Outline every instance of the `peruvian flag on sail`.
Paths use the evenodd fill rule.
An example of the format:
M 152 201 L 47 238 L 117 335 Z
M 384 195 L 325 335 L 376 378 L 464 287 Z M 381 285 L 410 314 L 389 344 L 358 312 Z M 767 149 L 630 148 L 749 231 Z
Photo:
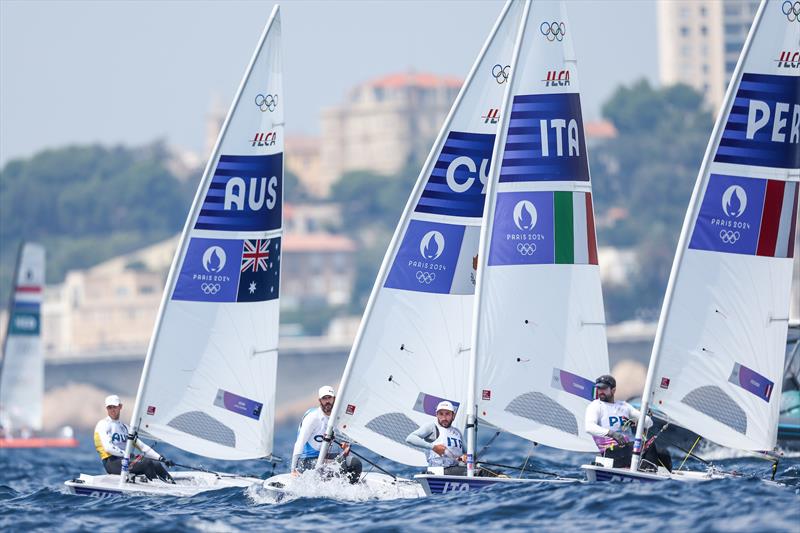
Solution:
M 796 228 L 798 207 L 798 183 L 775 180 L 768 180 L 767 184 L 756 255 L 786 258 L 792 258 L 794 250 L 794 237 Z

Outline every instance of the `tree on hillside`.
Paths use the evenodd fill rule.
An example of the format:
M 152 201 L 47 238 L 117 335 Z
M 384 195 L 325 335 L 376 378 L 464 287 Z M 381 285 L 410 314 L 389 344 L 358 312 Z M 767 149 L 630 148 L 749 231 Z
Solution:
M 183 186 L 167 169 L 169 154 L 162 144 L 157 143 L 140 148 L 89 146 L 75 146 L 40 152 L 31 158 L 10 161 L 0 172 L 0 294 L 0 301 L 4 302 L 10 288 L 16 252 L 20 242 L 30 240 L 44 242 L 48 254 L 48 282 L 60 281 L 68 269 L 84 268 L 119 254 L 128 252 L 172 235 L 181 228 L 190 204 L 193 187 Z
M 598 244 L 636 248 L 639 268 L 624 287 L 605 287 L 607 315 L 610 322 L 634 317 L 645 309 L 658 309 L 664 292 L 673 255 L 686 210 L 713 124 L 711 114 L 704 108 L 702 95 L 688 86 L 680 85 L 656 89 L 643 79 L 628 87 L 620 87 L 603 106 L 603 116 L 614 124 L 619 136 L 593 149 L 590 154 L 595 205 L 600 217 L 612 207 L 622 208 L 629 214 L 610 227 L 598 227 Z

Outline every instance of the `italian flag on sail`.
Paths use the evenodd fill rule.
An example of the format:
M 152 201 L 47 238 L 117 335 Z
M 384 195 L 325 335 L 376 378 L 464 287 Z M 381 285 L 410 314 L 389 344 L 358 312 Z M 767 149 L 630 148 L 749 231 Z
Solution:
M 562 191 L 555 191 L 553 200 L 554 212 L 554 232 L 555 250 L 554 263 L 559 264 L 598 264 L 596 238 L 591 193 Z

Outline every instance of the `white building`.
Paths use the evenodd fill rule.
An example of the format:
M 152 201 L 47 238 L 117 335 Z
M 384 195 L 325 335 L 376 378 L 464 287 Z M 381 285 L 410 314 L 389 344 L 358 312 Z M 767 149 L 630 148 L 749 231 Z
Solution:
M 684 83 L 702 92 L 711 109 L 716 112 L 721 105 L 723 97 L 759 4 L 758 0 L 673 0 L 657 2 L 658 28 L 659 74 L 661 83 L 665 85 Z

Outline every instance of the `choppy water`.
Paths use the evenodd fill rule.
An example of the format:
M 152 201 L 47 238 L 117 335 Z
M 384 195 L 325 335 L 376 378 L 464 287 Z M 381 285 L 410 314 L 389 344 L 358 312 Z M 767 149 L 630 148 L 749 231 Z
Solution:
M 598 530 L 625 531 L 643 527 L 645 531 L 800 531 L 800 453 L 781 460 L 776 479 L 788 485 L 780 488 L 754 479 L 730 479 L 693 484 L 672 482 L 652 484 L 578 484 L 562 486 L 497 487 L 477 493 L 458 493 L 417 500 L 343 502 L 325 499 L 298 499 L 281 505 L 258 502 L 243 489 L 229 489 L 188 498 L 117 497 L 98 499 L 65 494 L 62 483 L 80 473 L 101 473 L 102 468 L 87 436 L 78 450 L 0 450 L 0 531 L 54 530 L 59 531 L 131 531 L 160 530 L 183 531 L 326 530 L 453 530 L 502 530 L 575 531 Z M 591 456 L 537 447 L 527 466 L 579 477 L 579 465 Z M 201 459 L 162 445 L 160 452 L 178 462 L 229 471 L 268 473 L 272 469 L 262 462 L 227 463 Z M 522 440 L 503 435 L 491 446 L 484 459 L 502 463 L 521 464 L 531 447 Z M 719 468 L 768 477 L 770 463 L 759 459 L 731 456 L 719 450 L 707 452 Z M 279 427 L 276 436 L 276 454 L 289 457 L 295 427 Z M 415 469 L 384 462 L 394 472 L 408 476 L 415 474 Z M 286 471 L 286 464 L 275 471 Z

